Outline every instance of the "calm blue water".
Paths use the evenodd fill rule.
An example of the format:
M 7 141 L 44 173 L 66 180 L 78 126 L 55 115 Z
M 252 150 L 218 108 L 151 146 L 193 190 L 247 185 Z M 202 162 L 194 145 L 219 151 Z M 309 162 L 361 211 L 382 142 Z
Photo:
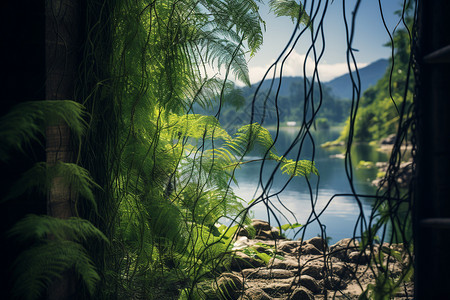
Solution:
M 344 160 L 332 156 L 341 153 L 344 149 L 322 149 L 320 144 L 338 137 L 338 131 L 327 131 L 314 134 L 315 148 L 315 162 L 320 174 L 320 178 L 314 174 L 310 179 L 310 188 L 305 177 L 297 177 L 288 182 L 290 177 L 277 171 L 272 182 L 268 179 L 277 165 L 273 162 L 266 162 L 261 172 L 261 162 L 244 164 L 236 173 L 238 185 L 233 187 L 236 194 L 248 202 L 263 195 L 267 196 L 270 201 L 269 207 L 273 209 L 270 213 L 264 203 L 259 203 L 252 208 L 253 218 L 270 220 L 273 226 L 277 226 L 274 216 L 278 217 L 281 224 L 297 222 L 301 224 L 306 224 L 309 217 L 314 215 L 313 211 L 318 214 L 328 205 L 324 213 L 317 220 L 300 230 L 290 230 L 287 234 L 287 238 L 299 238 L 303 233 L 306 240 L 321 233 L 320 226 L 325 228 L 327 236 L 331 238 L 331 242 L 335 242 L 343 238 L 354 236 L 355 225 L 360 215 L 360 208 L 356 199 L 352 196 L 338 197 L 331 199 L 334 194 L 351 193 L 350 185 L 344 169 Z M 358 194 L 373 194 L 376 189 L 369 184 L 376 177 L 377 169 L 362 169 L 354 167 L 354 185 Z M 386 161 L 386 155 L 367 145 L 359 145 L 352 152 L 352 160 L 356 162 L 360 160 L 371 161 Z M 281 131 L 276 146 L 278 154 L 283 154 L 295 138 L 297 131 L 293 128 L 288 128 Z M 311 141 L 305 141 L 300 158 L 312 160 L 313 147 Z M 362 209 L 367 219 L 371 212 L 372 199 L 361 199 Z M 298 146 L 286 157 L 295 158 L 298 152 Z M 246 158 L 251 160 L 259 157 L 252 154 Z M 360 236 L 361 232 L 357 227 L 356 236 Z M 266 188 L 264 194 L 261 184 Z

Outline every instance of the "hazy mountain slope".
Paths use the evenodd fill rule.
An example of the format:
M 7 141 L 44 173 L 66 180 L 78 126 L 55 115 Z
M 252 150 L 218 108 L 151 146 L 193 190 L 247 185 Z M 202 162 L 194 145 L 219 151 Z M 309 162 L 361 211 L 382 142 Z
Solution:
M 220 121 L 227 126 L 232 125 L 245 124 L 249 122 L 256 122 L 267 125 L 275 125 L 278 119 L 281 123 L 290 121 L 301 122 L 303 118 L 310 119 L 312 114 L 311 100 L 313 100 L 315 110 L 321 104 L 321 108 L 317 118 L 321 118 L 332 124 L 340 123 L 344 121 L 347 116 L 348 109 L 351 101 L 338 99 L 330 94 L 330 89 L 324 84 L 321 85 L 322 92 L 320 92 L 319 85 L 315 82 L 313 92 L 308 94 L 308 101 L 307 116 L 304 116 L 305 86 L 305 80 L 301 77 L 284 77 L 277 98 L 276 96 L 280 79 L 268 80 L 263 81 L 261 87 L 258 92 L 256 99 L 254 97 L 258 84 L 240 89 L 244 102 L 241 107 L 237 109 L 225 103 L 221 111 Z M 307 81 L 306 86 L 311 85 Z
M 384 75 L 388 66 L 388 59 L 380 59 L 363 68 L 359 69 L 359 75 L 360 73 L 362 92 L 364 92 L 368 88 L 375 85 L 380 78 Z M 352 99 L 352 85 L 351 80 L 349 74 L 345 74 L 330 81 L 325 83 L 331 90 L 332 94 L 339 98 Z M 357 73 L 353 72 L 355 78 Z
M 281 85 L 278 93 L 277 103 L 275 103 L 275 98 L 280 80 L 279 78 L 264 80 L 259 90 L 253 110 L 253 122 L 259 122 L 263 121 L 268 125 L 274 125 L 277 117 L 281 122 L 294 121 L 299 122 L 303 117 L 305 80 L 301 77 L 283 77 Z M 321 84 L 322 90 L 322 106 L 317 117 L 327 119 L 331 124 L 342 123 L 348 115 L 348 109 L 350 105 L 351 93 L 351 85 L 350 76 L 347 74 L 330 81 Z M 255 83 L 250 87 L 237 88 L 240 92 L 242 96 L 242 104 L 239 109 L 225 102 L 221 110 L 220 122 L 226 125 L 241 125 L 250 122 L 252 111 L 252 100 L 259 83 Z M 374 86 L 379 79 L 383 77 L 388 66 L 388 59 L 381 59 L 359 70 L 362 84 L 362 92 L 366 90 L 369 86 Z M 210 115 L 216 115 L 218 108 L 202 109 L 196 105 L 194 106 L 194 112 Z M 314 93 L 315 105 L 317 105 L 320 98 L 319 87 L 315 82 Z M 266 97 L 270 87 L 271 89 L 270 95 Z M 275 107 L 278 106 L 278 118 Z

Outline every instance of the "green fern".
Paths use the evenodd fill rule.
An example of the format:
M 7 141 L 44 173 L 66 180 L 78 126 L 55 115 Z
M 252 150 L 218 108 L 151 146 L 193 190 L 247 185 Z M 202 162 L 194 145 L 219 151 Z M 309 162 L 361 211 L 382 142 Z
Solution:
M 280 162 L 280 168 L 282 172 L 292 176 L 302 176 L 306 177 L 312 174 L 319 175 L 318 171 L 314 163 L 308 160 L 303 160 L 297 161 L 285 158 L 277 155 L 274 147 L 274 143 L 268 130 L 256 123 L 248 125 L 246 125 L 240 128 L 233 139 L 226 142 L 224 148 L 230 150 L 225 152 L 227 156 L 222 155 L 221 157 L 225 158 L 231 154 L 231 152 L 235 155 L 242 158 L 245 155 L 254 149 L 257 149 L 266 159 L 273 160 Z M 236 162 L 237 165 L 246 163 L 245 161 Z M 221 152 L 218 152 L 220 157 Z
M 104 177 L 110 184 L 110 207 L 115 211 L 108 213 L 112 218 L 101 222 L 110 223 L 114 238 L 114 279 L 110 289 L 117 290 L 120 298 L 159 298 L 154 285 L 161 285 L 160 277 L 164 278 L 165 285 L 173 287 L 173 283 L 183 280 L 191 284 L 215 269 L 224 251 L 224 245 L 213 233 L 214 222 L 224 215 L 232 215 L 243 207 L 228 187 L 231 173 L 222 171 L 224 164 L 235 161 L 234 154 L 227 163 L 216 157 L 208 157 L 205 151 L 213 143 L 219 147 L 231 138 L 214 117 L 186 114 L 196 108 L 195 103 L 207 108 L 223 101 L 243 102 L 237 94 L 229 94 L 230 82 L 206 77 L 202 69 L 209 65 L 217 70 L 221 67 L 245 82 L 249 83 L 245 54 L 247 50 L 254 53 L 262 43 L 261 19 L 258 13 L 256 2 L 252 0 L 151 1 L 114 1 L 111 15 L 107 17 L 111 22 L 110 43 L 112 50 L 108 81 L 111 85 L 111 99 L 115 100 L 119 123 L 109 159 L 114 160 Z M 92 103 L 93 108 L 102 104 Z
M 11 189 L 9 194 L 1 201 L 7 201 L 20 196 L 25 193 L 37 192 L 45 195 L 49 190 L 55 178 L 59 178 L 68 186 L 70 186 L 72 191 L 77 193 L 89 201 L 94 209 L 97 210 L 97 204 L 94 197 L 93 188 L 100 188 L 94 181 L 87 170 L 75 164 L 71 163 L 58 162 L 52 166 L 44 162 L 39 162 L 23 174 L 19 180 L 15 182 Z
M 53 240 L 69 240 L 79 242 L 84 242 L 91 238 L 96 238 L 107 242 L 108 240 L 105 235 L 88 221 L 84 219 L 78 218 L 60 219 L 47 216 L 28 215 L 21 220 L 17 222 L 8 234 L 18 242 L 23 243 L 32 241 L 45 239 L 50 236 L 51 236 Z
M 236 155 L 241 157 L 247 154 L 253 150 L 257 150 L 259 153 L 264 155 L 267 152 L 273 152 L 273 141 L 269 131 L 257 123 L 252 123 L 254 124 L 245 125 L 238 129 L 237 133 L 234 135 L 233 139 L 225 144 L 225 147 L 230 149 Z
M 93 238 L 107 242 L 105 235 L 86 220 L 75 218 L 65 220 L 57 219 L 47 216 L 30 215 L 17 222 L 7 234 L 17 242 L 30 247 L 20 253 L 12 266 L 14 283 L 12 293 L 14 297 L 22 299 L 38 299 L 55 279 L 61 277 L 64 270 L 73 269 L 78 274 L 84 283 L 89 293 L 93 294 L 96 282 L 100 279 L 90 258 L 81 243 Z M 34 140 L 39 142 L 45 134 L 46 127 L 65 123 L 71 130 L 74 136 L 80 140 L 86 129 L 87 125 L 84 119 L 86 114 L 82 105 L 72 101 L 56 101 L 42 101 L 26 102 L 15 106 L 10 112 L 0 119 L 0 137 L 2 141 L 0 148 L 0 156 L 2 161 L 7 161 L 9 152 L 13 150 L 24 151 L 24 146 Z M 26 193 L 32 195 L 36 192 L 45 195 L 50 189 L 53 179 L 59 178 L 72 187 L 72 191 L 79 194 L 91 202 L 96 210 L 96 205 L 92 189 L 97 186 L 86 170 L 74 164 L 60 162 L 50 165 L 44 162 L 40 162 L 24 173 L 20 179 L 14 183 L 8 195 L 2 201 L 10 200 Z
M 199 2 L 211 12 L 213 17 L 211 26 L 214 28 L 220 28 L 226 31 L 231 31 L 228 29 L 235 27 L 235 32 L 238 38 L 233 39 L 241 41 L 247 40 L 249 50 L 252 55 L 258 51 L 263 41 L 263 37 L 260 25 L 264 23 L 258 12 L 258 8 L 257 1 L 249 0 L 227 0 L 223 1 L 219 0 L 204 0 Z
M 270 0 L 269 3 L 270 9 L 274 12 L 276 16 L 280 17 L 281 16 L 285 16 L 290 17 L 293 22 L 299 25 L 302 24 L 306 26 L 311 26 L 309 16 L 307 15 L 303 5 L 300 3 L 298 3 L 294 0 Z
M 65 100 L 46 100 L 44 101 L 34 101 L 21 103 L 17 105 L 7 114 L 0 118 L 0 139 L 2 142 L 0 145 L 0 160 L 4 162 L 8 160 L 10 151 L 16 149 L 23 152 L 23 146 L 34 140 L 37 141 L 44 135 L 46 126 L 55 125 L 63 121 L 71 128 L 73 134 L 79 139 L 84 133 L 86 129 L 86 122 L 83 120 L 86 114 L 82 105 L 73 101 Z
M 83 246 L 75 242 L 58 240 L 56 241 L 47 241 L 22 252 L 18 257 L 14 265 L 14 269 L 13 276 L 14 280 L 13 291 L 13 296 L 19 299 L 25 299 L 30 300 L 39 299 L 46 289 L 56 278 L 60 278 L 63 272 L 72 268 L 80 277 L 87 288 L 90 294 L 94 293 L 96 284 L 100 279 L 91 260 L 88 256 Z
M 289 160 L 282 157 L 273 156 L 274 159 L 281 162 L 280 168 L 282 172 L 292 176 L 300 176 L 309 177 L 311 173 L 312 174 L 319 175 L 319 173 L 316 167 L 315 166 L 314 162 L 307 160 L 303 160 L 297 161 L 293 160 Z
M 92 225 L 89 221 L 78 218 L 72 218 L 65 220 L 44 216 L 30 215 L 20 220 L 7 234 L 18 243 L 25 244 L 33 243 L 33 246 L 19 254 L 13 266 L 13 277 L 14 281 L 13 294 L 16 298 L 25 299 L 38 299 L 44 292 L 49 285 L 65 271 L 72 268 L 86 286 L 90 294 L 94 293 L 95 286 L 100 278 L 93 264 L 86 251 L 80 242 L 85 242 L 92 238 L 108 242 L 104 234 Z
M 212 108 L 219 103 L 222 105 L 227 104 L 238 109 L 245 103 L 245 99 L 242 95 L 242 91 L 239 89 L 235 89 L 234 83 L 228 80 L 227 81 L 214 77 L 212 78 L 201 78 L 192 82 L 192 89 L 186 90 L 187 96 L 192 99 L 192 103 L 195 103 L 199 105 L 203 108 Z
M 229 140 L 230 138 L 229 134 L 220 126 L 220 124 L 216 118 L 212 116 L 208 116 L 193 114 L 188 114 L 181 116 L 179 116 L 171 113 L 169 120 L 168 129 L 170 129 L 170 135 L 175 139 L 186 137 L 197 139 L 203 139 L 207 140 L 212 138 L 216 139 L 220 139 Z

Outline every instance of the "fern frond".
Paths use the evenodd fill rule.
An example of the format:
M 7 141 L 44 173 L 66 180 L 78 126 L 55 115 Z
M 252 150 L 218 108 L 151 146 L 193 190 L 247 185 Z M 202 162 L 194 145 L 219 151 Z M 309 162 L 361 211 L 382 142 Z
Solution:
M 257 1 L 251 0 L 204 0 L 200 3 L 211 12 L 213 16 L 214 28 L 224 28 L 226 31 L 235 26 L 235 33 L 239 36 L 239 40 L 247 40 L 249 49 L 252 55 L 259 49 L 263 41 L 261 26 L 264 22 L 258 12 L 258 8 Z
M 301 3 L 297 3 L 295 0 L 270 0 L 269 3 L 270 9 L 274 12 L 276 16 L 280 17 L 281 16 L 285 16 L 290 17 L 293 22 L 299 25 L 302 24 L 306 26 L 310 26 L 310 19 Z
M 244 105 L 245 101 L 245 97 L 243 97 L 241 89 L 236 89 L 234 83 L 228 80 L 227 81 L 214 77 L 212 78 L 206 78 L 198 80 L 193 80 L 193 85 L 192 89 L 187 91 L 193 103 L 199 104 L 203 109 L 210 108 L 214 108 L 214 105 L 221 101 L 221 105 L 227 104 L 238 109 Z
M 192 99 L 191 103 L 196 103 L 204 109 L 208 108 L 212 108 L 216 102 L 221 98 L 219 92 L 224 84 L 223 80 L 214 77 L 212 78 L 200 78 L 196 79 L 195 76 L 192 81 L 192 88 L 187 90 L 187 94 L 190 99 Z
M 273 148 L 273 141 L 269 131 L 257 123 L 252 123 L 254 124 L 245 125 L 241 127 L 230 141 L 226 142 L 224 146 L 229 148 L 238 156 L 242 156 L 253 150 L 256 146 L 260 154 L 264 154 L 269 151 Z
M 232 107 L 234 107 L 236 111 L 237 111 L 242 108 L 245 103 L 245 98 L 242 94 L 242 89 L 234 89 L 234 88 L 225 94 L 224 100 L 223 102 L 228 104 Z
M 230 164 L 232 164 L 235 160 L 236 162 L 236 158 L 230 150 L 223 147 L 219 147 L 221 148 L 216 148 L 209 150 L 205 151 L 204 156 L 206 158 L 218 160 L 215 163 L 219 165 L 223 163 Z
M 44 162 L 39 162 L 23 174 L 19 180 L 15 182 L 11 189 L 9 194 L 1 201 L 7 201 L 11 199 L 16 198 L 26 193 L 30 193 L 36 191 L 45 195 L 51 186 L 54 178 L 61 178 L 64 184 L 71 187 L 72 191 L 79 193 L 81 196 L 90 201 L 90 202 L 96 211 L 97 206 L 93 192 L 93 188 L 100 188 L 94 181 L 87 170 L 75 164 L 71 163 L 58 162 L 52 166 Z
M 319 175 L 317 168 L 315 166 L 314 162 L 307 160 L 301 160 L 299 161 L 283 159 L 281 163 L 280 169 L 282 170 L 283 174 L 285 173 L 292 176 L 300 176 L 309 177 L 311 173 L 317 175 Z
M 213 39 L 209 37 L 207 39 L 199 40 L 202 46 L 205 51 L 205 60 L 211 65 L 215 65 L 219 68 L 223 67 L 226 68 L 230 66 L 233 73 L 236 78 L 244 82 L 245 84 L 250 85 L 247 63 L 245 59 L 244 51 L 239 44 L 236 44 L 224 39 L 215 38 Z
M 147 211 L 152 212 L 147 221 L 149 225 L 149 229 L 154 237 L 160 244 L 168 247 L 172 247 L 177 250 L 178 250 L 184 247 L 186 242 L 186 230 L 180 209 L 173 203 L 160 199 L 156 199 L 147 206 Z
M 23 152 L 23 145 L 28 144 L 33 140 L 37 141 L 44 135 L 46 126 L 55 125 L 63 121 L 71 128 L 73 134 L 79 138 L 85 131 L 87 125 L 84 119 L 86 114 L 82 105 L 76 102 L 68 100 L 46 100 L 44 101 L 34 101 L 21 103 L 17 105 L 7 114 L 0 118 L 0 139 L 3 143 L 0 143 L 0 160 L 7 161 L 9 157 L 9 150 L 16 149 Z
M 274 160 L 280 163 L 280 168 L 282 172 L 292 176 L 303 176 L 308 177 L 311 173 L 319 175 L 318 171 L 314 163 L 308 160 L 303 160 L 297 161 L 284 158 L 277 155 L 271 135 L 269 131 L 257 123 L 246 125 L 241 127 L 232 139 L 225 142 L 223 147 L 229 149 L 238 157 L 242 157 L 254 149 L 258 150 L 260 154 L 265 155 L 266 159 Z M 221 153 L 218 149 L 214 149 L 216 153 Z M 231 160 L 227 159 L 227 161 L 232 166 Z M 227 156 L 222 155 L 221 158 L 228 158 Z M 233 164 L 236 165 L 237 161 Z
M 46 289 L 56 278 L 60 278 L 62 273 L 66 270 L 73 268 L 87 288 L 90 294 L 94 294 L 95 286 L 100 278 L 91 260 L 83 247 L 78 243 L 72 241 L 48 240 L 41 244 L 24 251 L 20 254 L 15 262 L 13 275 L 14 281 L 13 292 L 13 296 L 19 299 L 25 299 L 30 300 L 39 299 Z
M 171 114 L 169 117 L 169 122 L 168 127 L 172 133 L 172 138 L 189 137 L 197 139 L 203 138 L 204 139 L 208 139 L 212 138 L 217 139 L 229 140 L 230 138 L 229 134 L 221 127 L 217 119 L 213 116 L 208 116 L 196 114 L 190 114 L 179 116 L 175 114 Z
M 50 172 L 49 174 L 50 178 L 61 178 L 67 185 L 71 187 L 72 191 L 79 193 L 83 197 L 88 200 L 97 212 L 97 204 L 93 193 L 93 189 L 96 188 L 101 189 L 101 187 L 94 181 L 90 175 L 89 171 L 85 169 L 78 165 L 71 163 L 67 163 L 59 162 L 54 165 L 50 167 Z
M 258 12 L 258 6 L 256 2 L 252 0 L 227 0 L 227 11 L 231 12 L 232 22 L 236 24 L 236 28 L 237 32 L 242 34 L 243 38 L 247 40 L 250 51 L 250 55 L 253 56 L 259 49 L 263 42 L 263 37 L 261 27 L 261 23 L 264 23 Z
M 19 179 L 12 185 L 9 192 L 5 198 L 0 202 L 4 202 L 18 197 L 26 193 L 36 192 L 44 196 L 47 193 L 49 185 L 47 175 L 47 164 L 44 162 L 40 162 L 35 164 L 32 168 L 23 173 Z
M 45 215 L 40 216 L 36 215 L 28 215 L 16 223 L 8 233 L 8 235 L 18 242 L 22 243 L 44 239 L 50 236 L 55 240 L 69 240 L 79 242 L 83 242 L 91 238 L 102 240 L 108 242 L 107 237 L 98 229 L 87 220 L 79 218 L 60 219 Z

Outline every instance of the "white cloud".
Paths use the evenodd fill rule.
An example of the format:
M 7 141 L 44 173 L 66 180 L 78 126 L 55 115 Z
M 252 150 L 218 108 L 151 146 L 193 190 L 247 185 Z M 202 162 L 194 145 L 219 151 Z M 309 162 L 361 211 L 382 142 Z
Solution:
M 347 63 L 339 63 L 329 64 L 322 60 L 321 60 L 317 67 L 321 82 L 326 82 L 344 74 L 348 73 L 348 68 Z M 293 51 L 286 61 L 283 67 L 283 76 L 304 76 L 303 67 L 305 60 L 305 55 Z M 273 58 L 270 62 L 263 66 L 252 66 L 250 62 L 249 70 L 250 80 L 252 84 L 260 81 L 268 69 L 275 61 Z M 313 75 L 315 64 L 312 58 L 308 57 L 306 60 L 306 67 L 305 69 L 307 78 Z M 280 73 L 279 72 L 281 63 L 278 63 L 277 68 L 277 73 L 274 77 L 279 77 Z M 358 63 L 358 68 L 366 67 L 368 63 Z M 272 68 L 270 73 L 269 73 L 267 78 L 272 78 L 273 72 Z M 237 81 L 237 85 L 243 85 L 243 84 Z

